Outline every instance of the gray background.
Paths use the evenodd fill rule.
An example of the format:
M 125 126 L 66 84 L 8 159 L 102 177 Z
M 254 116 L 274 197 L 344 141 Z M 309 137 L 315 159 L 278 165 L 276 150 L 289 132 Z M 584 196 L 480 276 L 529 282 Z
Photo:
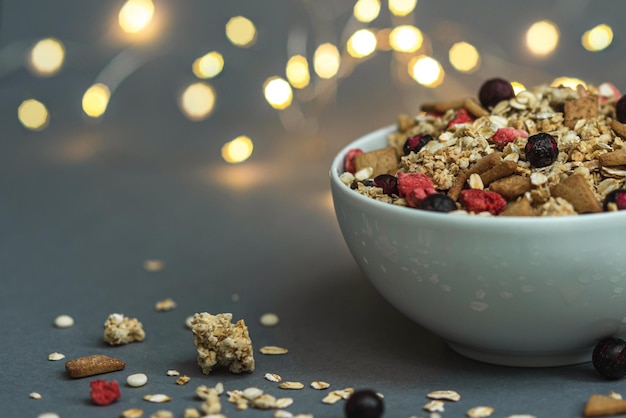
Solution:
M 304 51 L 309 57 L 320 42 L 338 42 L 350 18 L 353 2 L 332 0 L 154 1 L 167 24 L 158 42 L 134 47 L 111 41 L 111 26 L 122 2 L 5 0 L 0 5 L 0 191 L 0 417 L 34 417 L 49 410 L 63 417 L 114 417 L 133 405 L 143 408 L 146 416 L 165 408 L 182 417 L 183 408 L 201 405 L 192 395 L 197 385 L 223 382 L 228 390 L 258 386 L 277 396 L 293 396 L 293 413 L 313 413 L 317 417 L 343 417 L 342 405 L 322 405 L 324 393 L 308 389 L 285 393 L 262 377 L 267 372 L 279 373 L 287 380 L 331 382 L 331 389 L 372 387 L 385 395 L 386 417 L 428 416 L 422 409 L 428 390 L 456 389 L 463 397 L 460 403 L 448 404 L 444 417 L 461 417 L 474 405 L 492 405 L 498 417 L 524 413 L 544 417 L 578 417 L 589 394 L 626 391 L 625 383 L 603 381 L 589 364 L 562 368 L 522 369 L 487 365 L 459 357 L 435 335 L 406 319 L 378 295 L 358 270 L 345 245 L 335 220 L 328 185 L 328 170 L 333 154 L 353 139 L 373 129 L 392 123 L 399 112 L 415 113 L 423 101 L 474 94 L 484 79 L 498 75 L 533 85 L 563 75 L 580 77 L 597 84 L 607 80 L 626 90 L 624 14 L 626 3 L 618 1 L 530 1 L 521 2 L 420 0 L 411 20 L 432 40 L 432 54 L 443 64 L 447 79 L 436 89 L 400 84 L 390 76 L 391 52 L 382 52 L 364 61 L 335 86 L 336 95 L 296 101 L 306 121 L 294 127 L 265 101 L 261 87 L 267 76 L 282 75 L 295 33 L 304 34 Z M 196 363 L 191 333 L 184 325 L 185 317 L 199 311 L 228 312 L 247 321 L 255 348 L 269 344 L 289 347 L 289 355 L 271 357 L 257 354 L 257 371 L 236 376 L 222 371 L 204 377 Z M 127 361 L 126 371 L 101 376 L 121 382 L 123 397 L 110 407 L 96 407 L 89 401 L 89 379 L 69 380 L 61 362 L 48 362 L 47 355 L 55 350 L 72 358 L 101 352 Z M 190 70 L 192 60 L 213 48 L 223 53 L 227 64 L 221 75 L 210 82 L 219 96 L 215 112 L 203 122 L 189 122 L 175 104 L 180 89 L 195 79 Z M 115 90 L 105 116 L 99 121 L 87 120 L 80 109 L 81 96 L 106 65 L 124 48 L 132 48 L 149 58 Z M 65 42 L 68 57 L 62 72 L 50 78 L 35 77 L 23 65 L 26 52 L 35 41 L 51 35 Z M 102 344 L 102 323 L 114 311 L 140 319 L 148 335 L 143 343 L 111 348 Z M 561 29 L 560 47 L 548 58 L 531 58 L 523 47 L 525 28 L 538 19 L 552 19 Z M 459 39 L 474 43 L 483 55 L 482 66 L 473 74 L 457 74 L 447 61 L 447 48 Z M 250 18 L 260 31 L 256 46 L 243 50 L 228 43 L 223 28 L 229 17 L 241 14 Z M 50 126 L 41 132 L 27 131 L 17 120 L 17 106 L 31 96 L 45 103 L 51 114 Z M 255 146 L 252 157 L 240 165 L 229 165 L 219 157 L 222 144 L 240 134 L 251 135 Z M 613 26 L 616 38 L 609 49 L 594 54 L 580 47 L 581 33 L 602 22 Z M 272 411 L 237 411 L 222 398 L 226 416 L 271 417 Z M 146 386 L 135 390 L 124 385 L 127 374 L 145 372 L 150 379 Z M 75 327 L 63 330 L 52 327 L 53 318 L 66 312 L 76 319 Z M 170 404 L 148 404 L 140 398 L 146 393 L 166 393 L 174 399 Z M 257 320 L 264 312 L 275 312 L 282 320 L 276 328 L 262 327 Z M 178 386 L 164 373 L 174 367 L 193 379 L 185 386 Z M 171 296 L 179 305 L 173 312 L 156 312 L 154 303 Z M 145 271 L 142 263 L 148 259 L 164 260 L 166 268 L 158 273 Z M 393 23 L 383 1 L 383 13 L 371 26 L 388 27 Z M 28 399 L 33 390 L 42 394 L 42 401 Z

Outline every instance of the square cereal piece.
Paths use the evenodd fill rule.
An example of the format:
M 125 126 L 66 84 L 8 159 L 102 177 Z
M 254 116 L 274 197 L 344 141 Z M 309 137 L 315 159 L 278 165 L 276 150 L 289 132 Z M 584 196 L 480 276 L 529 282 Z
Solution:
M 559 183 L 551 187 L 550 192 L 553 197 L 559 197 L 568 201 L 579 214 L 601 212 L 602 208 L 593 191 L 583 176 L 579 174 L 574 174 Z
M 373 171 L 372 177 L 392 172 L 398 168 L 398 160 L 395 148 L 390 146 L 384 148 L 364 153 L 356 156 L 355 161 L 356 170 L 357 172 L 364 168 L 371 167 Z
M 566 100 L 564 104 L 564 124 L 571 129 L 574 128 L 578 120 L 583 119 L 588 119 L 597 117 L 598 113 L 598 97 L 595 95 L 587 95 L 589 96 L 582 97 L 578 99 Z

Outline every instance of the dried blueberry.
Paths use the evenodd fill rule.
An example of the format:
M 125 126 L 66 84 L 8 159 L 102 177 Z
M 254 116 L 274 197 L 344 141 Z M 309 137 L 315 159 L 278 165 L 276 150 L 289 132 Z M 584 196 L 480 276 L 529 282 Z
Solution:
M 525 148 L 526 160 L 534 167 L 538 168 L 547 166 L 553 163 L 557 158 L 559 151 L 557 143 L 553 136 L 547 133 L 541 132 L 529 137 Z
M 626 123 L 626 95 L 623 95 L 616 103 L 615 108 L 616 114 L 616 118 L 619 122 L 624 123 Z
M 433 139 L 432 135 L 426 134 L 419 134 L 421 135 L 416 135 L 407 139 L 403 145 L 403 149 L 404 155 L 408 155 L 411 151 L 417 153 L 421 148 Z
M 607 194 L 604 200 L 603 207 L 603 211 L 608 211 L 610 203 L 614 203 L 618 210 L 626 210 L 626 189 L 617 189 Z
M 398 181 L 397 177 L 389 174 L 381 174 L 376 176 L 373 180 L 374 185 L 383 189 L 383 193 L 384 193 L 390 196 L 393 195 L 399 195 L 398 186 Z
M 595 348 L 592 355 L 592 362 L 595 369 L 605 378 L 614 380 L 623 378 L 626 374 L 626 341 L 619 338 L 609 337 L 600 341 Z
M 446 213 L 452 211 L 457 210 L 457 206 L 453 199 L 446 195 L 439 193 L 434 193 L 429 195 L 422 199 L 418 208 L 423 210 L 439 212 L 444 212 Z
M 367 389 L 362 389 L 354 392 L 347 400 L 344 409 L 346 418 L 379 418 L 383 415 L 384 407 L 382 399 L 373 390 Z
M 507 100 L 516 97 L 512 86 L 510 82 L 500 78 L 493 78 L 484 82 L 479 91 L 479 100 L 482 106 L 487 109 L 494 106 L 503 100 Z

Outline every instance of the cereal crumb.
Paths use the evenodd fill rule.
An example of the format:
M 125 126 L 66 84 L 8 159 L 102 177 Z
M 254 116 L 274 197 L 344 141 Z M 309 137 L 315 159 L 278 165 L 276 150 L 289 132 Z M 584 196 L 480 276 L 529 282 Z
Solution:
M 162 260 L 154 259 L 147 259 L 149 260 L 145 260 L 143 266 L 146 271 L 153 272 L 157 272 L 162 270 L 165 268 L 165 264 Z
M 491 416 L 495 410 L 491 407 L 485 406 L 477 406 L 467 411 L 467 416 L 470 418 L 483 418 Z
M 269 326 L 274 326 L 278 325 L 279 321 L 279 316 L 273 313 L 265 313 L 260 317 L 260 321 L 261 325 L 271 327 Z
M 143 410 L 139 408 L 131 408 L 123 411 L 121 415 L 121 418 L 139 418 L 143 416 Z
M 265 379 L 271 382 L 275 382 L 276 383 L 281 382 L 282 378 L 280 375 L 273 373 L 266 373 L 264 376 Z
M 178 370 L 170 369 L 166 371 L 167 376 L 179 376 L 180 374 L 180 372 Z
M 185 326 L 190 329 L 192 328 L 192 326 L 193 314 L 192 316 L 188 316 L 185 320 Z
M 286 354 L 288 353 L 288 349 L 282 347 L 274 346 L 264 346 L 259 349 L 260 353 L 268 355 L 277 355 Z
M 74 320 L 71 316 L 67 315 L 63 314 L 65 315 L 60 315 L 55 318 L 54 323 L 55 327 L 60 328 L 69 328 L 73 326 L 74 324 Z
M 155 304 L 155 309 L 158 311 L 163 312 L 172 310 L 176 308 L 177 306 L 176 302 L 172 299 L 170 298 L 166 298 L 166 299 L 159 301 Z
M 37 392 L 31 392 L 29 395 L 30 398 L 36 400 L 41 400 L 42 398 L 41 394 Z
M 92 355 L 69 360 L 65 364 L 66 371 L 71 378 L 81 378 L 106 373 L 123 370 L 125 367 L 125 362 L 118 359 L 103 355 Z
M 143 341 L 146 336 L 141 323 L 135 318 L 130 318 L 118 313 L 114 313 L 109 315 L 104 324 L 104 341 L 110 345 L 119 345 Z
M 38 415 L 37 418 L 60 418 L 60 416 L 58 414 L 50 412 L 46 412 Z
M 56 361 L 61 360 L 65 358 L 65 355 L 61 353 L 55 352 L 48 354 L 48 360 L 51 361 Z
M 428 398 L 438 400 L 447 400 L 456 402 L 460 400 L 461 396 L 455 391 L 449 390 L 441 390 L 437 391 L 433 391 L 428 393 L 427 396 Z
M 150 416 L 150 418 L 174 418 L 174 414 L 170 411 L 166 410 L 159 410 Z
M 275 408 L 282 409 L 282 408 L 286 408 L 292 405 L 294 401 L 294 399 L 289 397 L 283 397 L 285 398 L 280 398 L 276 400 L 275 404 Z
M 231 300 L 234 302 L 238 302 L 240 299 L 240 295 L 236 293 L 231 295 Z
M 289 390 L 299 390 L 304 388 L 304 384 L 300 382 L 291 381 L 287 381 L 282 383 L 279 385 L 279 388 Z
M 205 312 L 195 314 L 192 323 L 192 331 L 194 335 L 194 343 L 198 353 L 197 360 L 204 374 L 209 374 L 215 366 L 228 367 L 231 372 L 237 373 L 253 371 L 255 367 L 252 344 L 247 327 L 242 319 L 233 325 L 231 312 L 214 315 Z
M 187 408 L 184 410 L 183 417 L 184 418 L 200 418 L 200 414 L 198 410 L 195 408 Z
M 290 412 L 282 410 L 277 410 L 274 414 L 274 418 L 293 418 L 293 414 Z
M 144 401 L 145 400 L 152 403 L 163 403 L 171 401 L 171 399 L 168 395 L 164 394 L 148 394 L 143 397 Z
M 188 383 L 191 379 L 189 376 L 183 375 L 184 376 L 180 376 L 176 381 L 176 384 L 180 385 L 184 385 Z
M 423 409 L 429 412 L 444 412 L 444 402 L 439 400 L 432 400 L 423 406 Z
M 330 384 L 326 382 L 322 381 L 314 381 L 310 383 L 311 388 L 318 390 L 322 390 L 326 389 L 330 387 Z

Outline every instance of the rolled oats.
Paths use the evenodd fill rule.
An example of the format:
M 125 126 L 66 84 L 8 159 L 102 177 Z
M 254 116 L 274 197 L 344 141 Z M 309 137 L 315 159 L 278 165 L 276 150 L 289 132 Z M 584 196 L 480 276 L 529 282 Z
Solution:
M 154 403 L 163 403 L 171 401 L 171 399 L 168 395 L 164 394 L 148 394 L 143 396 L 143 399 L 149 402 Z
M 159 410 L 154 413 L 150 415 L 150 418 L 174 418 L 174 414 L 170 411 L 166 410 Z
M 293 414 L 290 412 L 282 410 L 278 410 L 273 414 L 274 418 L 293 418 Z
M 180 385 L 184 385 L 188 383 L 191 379 L 189 376 L 184 375 L 177 378 L 176 383 L 176 384 Z
M 427 396 L 428 398 L 438 400 L 447 400 L 455 402 L 460 401 L 461 397 L 456 391 L 450 390 L 440 390 L 436 391 L 428 392 Z
M 487 406 L 476 406 L 478 407 L 474 407 L 467 411 L 467 416 L 470 418 L 484 418 L 488 417 L 492 415 L 494 411 L 494 408 Z
M 330 387 L 330 384 L 326 382 L 322 381 L 314 381 L 310 383 L 311 388 L 318 390 L 322 390 L 326 389 Z
M 285 397 L 283 398 L 278 398 L 275 403 L 275 408 L 281 409 L 282 408 L 286 408 L 292 405 L 294 401 L 294 399 L 289 397 Z
M 180 374 L 179 370 L 169 369 L 166 373 L 167 376 L 179 376 Z
M 71 316 L 67 315 L 60 315 L 55 318 L 54 323 L 55 327 L 60 328 L 68 328 L 73 326 L 74 324 L 74 320 Z
M 279 321 L 279 316 L 273 313 L 265 313 L 260 317 L 260 321 L 261 325 L 270 327 L 278 325 Z
M 285 348 L 276 346 L 264 346 L 259 349 L 260 354 L 271 355 L 278 355 L 287 354 L 289 349 Z
M 156 310 L 161 312 L 165 311 L 169 311 L 175 309 L 177 306 L 176 302 L 172 299 L 170 298 L 166 298 L 166 299 L 156 302 L 155 307 Z
M 289 390 L 299 390 L 304 388 L 304 384 L 300 382 L 290 381 L 286 381 L 281 383 L 280 382 L 279 388 Z
M 143 410 L 139 408 L 131 408 L 123 411 L 121 415 L 121 418 L 139 418 L 143 416 Z
M 56 361 L 61 360 L 65 358 L 65 355 L 61 353 L 55 352 L 52 353 L 48 355 L 48 360 L 51 361 Z
M 30 398 L 36 400 L 40 400 L 42 399 L 42 395 L 40 393 L 36 392 L 31 392 L 29 395 Z
M 266 373 L 264 376 L 265 379 L 271 382 L 275 382 L 276 383 L 281 382 L 282 378 L 280 375 L 273 373 Z
M 423 407 L 423 409 L 429 412 L 444 412 L 445 408 L 445 405 L 443 401 L 439 400 L 433 400 L 426 403 Z

